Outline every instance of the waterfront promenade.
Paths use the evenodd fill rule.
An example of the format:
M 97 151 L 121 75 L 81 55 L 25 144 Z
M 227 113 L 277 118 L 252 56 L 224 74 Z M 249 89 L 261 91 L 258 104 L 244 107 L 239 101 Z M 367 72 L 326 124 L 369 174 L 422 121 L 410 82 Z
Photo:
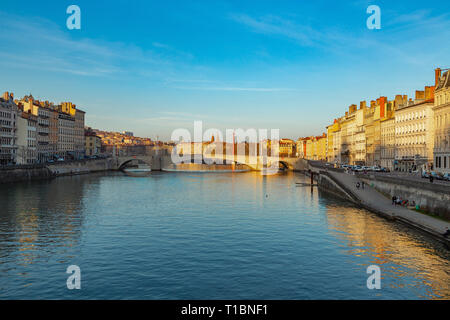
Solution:
M 450 228 L 450 223 L 443 220 L 439 219 L 411 210 L 399 205 L 392 205 L 392 201 L 372 187 L 366 183 L 364 189 L 356 187 L 357 182 L 361 183 L 361 179 L 358 176 L 332 170 L 328 170 L 328 174 L 342 184 L 358 198 L 361 205 L 373 211 L 375 211 L 388 217 L 389 218 L 400 220 L 440 237 L 445 232 L 446 228 Z

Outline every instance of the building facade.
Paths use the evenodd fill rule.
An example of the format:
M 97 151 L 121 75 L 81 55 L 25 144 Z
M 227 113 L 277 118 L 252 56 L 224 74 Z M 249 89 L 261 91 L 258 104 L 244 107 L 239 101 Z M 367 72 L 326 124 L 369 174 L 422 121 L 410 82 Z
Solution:
M 346 164 L 354 164 L 355 160 L 356 153 L 355 146 L 355 140 L 356 124 L 355 120 L 356 114 L 356 108 L 352 105 L 349 109 L 345 114 L 341 121 L 340 140 L 340 147 L 341 163 Z
M 293 140 L 289 139 L 280 139 L 279 142 L 279 156 L 286 157 L 290 157 L 294 155 L 295 154 L 295 150 L 296 144 Z
M 390 170 L 394 170 L 395 152 L 395 119 L 393 115 L 381 120 L 380 124 L 381 136 L 381 166 Z
M 364 121 L 364 117 L 366 109 L 366 101 L 362 101 L 360 104 L 360 108 L 356 111 L 355 122 L 356 127 L 355 134 L 355 158 L 353 164 L 358 165 L 365 165 L 366 161 L 366 139 Z
M 445 173 L 450 173 L 450 72 L 447 70 L 441 77 L 441 69 L 436 69 L 436 85 L 434 105 L 433 110 L 435 135 L 434 140 L 433 158 L 436 172 Z
M 101 138 L 94 133 L 96 132 L 90 131 L 86 131 L 85 134 L 85 154 L 86 156 L 90 156 L 97 155 L 101 153 Z
M 395 113 L 395 141 L 396 151 L 394 165 L 396 170 L 403 171 L 430 170 L 433 166 L 434 129 L 433 115 L 434 99 L 431 93 L 425 98 L 424 91 L 416 91 L 416 98 L 414 101 L 410 100 L 405 104 L 399 106 Z
M 338 145 L 334 142 L 336 142 L 335 134 L 336 136 L 340 130 L 340 125 L 339 120 L 335 119 L 332 125 L 328 126 L 327 129 L 327 161 L 333 163 L 337 163 L 338 161 Z
M 85 122 L 85 112 L 79 109 L 76 109 L 75 115 L 74 130 L 74 155 L 76 159 L 80 159 L 84 157 L 85 153 L 85 128 L 84 130 Z
M 14 164 L 16 161 L 16 150 L 17 152 L 16 136 L 18 108 L 14 101 L 14 97 L 12 93 L 5 92 L 0 99 L 0 165 L 5 165 Z
M 29 111 L 27 112 L 22 112 L 18 118 L 18 126 L 17 131 L 18 135 L 17 144 L 17 164 L 35 164 L 38 160 L 38 117 L 34 115 Z
M 57 152 L 58 156 L 67 159 L 71 159 L 73 156 L 75 141 L 75 118 L 69 114 L 60 111 L 58 114 L 58 137 Z

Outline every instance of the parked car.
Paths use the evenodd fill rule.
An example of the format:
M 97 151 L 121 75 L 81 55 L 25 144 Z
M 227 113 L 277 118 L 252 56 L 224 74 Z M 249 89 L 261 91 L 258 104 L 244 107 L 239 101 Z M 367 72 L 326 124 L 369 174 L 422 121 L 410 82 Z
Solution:
M 433 179 L 434 178 L 438 180 L 444 180 L 443 175 L 444 174 L 440 173 L 432 172 L 436 175 L 433 175 Z
M 430 177 L 430 173 L 426 171 L 423 171 L 421 175 L 423 179 L 424 178 L 429 178 Z
M 390 169 L 388 168 L 383 167 L 379 170 L 382 172 L 390 172 Z
M 430 175 L 435 179 L 441 180 L 442 179 L 440 175 L 437 173 L 433 171 L 428 175 Z
M 382 169 L 378 166 L 373 166 L 372 169 L 372 171 L 376 172 L 380 172 L 381 170 Z
M 54 160 L 51 159 L 46 162 L 50 163 L 54 163 Z
M 443 180 L 448 181 L 450 181 L 450 173 L 445 173 L 443 176 Z
M 62 162 L 66 160 L 63 158 L 58 158 L 57 160 L 58 162 Z

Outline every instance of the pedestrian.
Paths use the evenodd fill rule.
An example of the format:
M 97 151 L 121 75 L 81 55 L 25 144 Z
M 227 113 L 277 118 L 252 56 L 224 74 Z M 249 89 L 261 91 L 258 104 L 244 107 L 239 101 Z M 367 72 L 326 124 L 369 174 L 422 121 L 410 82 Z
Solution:
M 361 184 L 362 185 L 362 189 L 364 189 L 365 183 L 363 180 Z
M 396 200 L 396 196 L 394 196 L 396 195 L 392 196 L 392 205 L 395 205 Z
M 447 226 L 446 231 L 443 235 L 446 239 L 450 234 L 450 231 L 448 227 Z
M 358 181 L 356 184 L 356 188 L 359 189 L 360 185 L 360 183 Z
M 430 174 L 430 178 L 429 176 L 430 182 L 431 183 L 433 183 L 433 177 L 431 173 Z

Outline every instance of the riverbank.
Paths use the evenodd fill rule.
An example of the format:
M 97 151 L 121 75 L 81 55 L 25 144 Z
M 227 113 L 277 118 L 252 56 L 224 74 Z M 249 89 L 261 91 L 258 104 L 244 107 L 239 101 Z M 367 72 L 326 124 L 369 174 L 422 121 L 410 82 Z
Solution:
M 375 185 L 369 181 L 366 181 L 364 189 L 356 187 L 357 183 L 361 183 L 362 179 L 356 175 L 348 174 L 335 170 L 321 170 L 316 173 L 319 175 L 318 183 L 319 187 L 326 191 L 331 192 L 346 199 L 351 201 L 357 205 L 383 216 L 391 220 L 398 221 L 425 232 L 431 235 L 435 238 L 444 243 L 450 246 L 450 239 L 442 237 L 447 228 L 450 228 L 450 222 L 436 218 L 416 211 L 408 209 L 402 206 L 397 206 L 393 205 L 391 200 L 375 188 Z
M 5 167 L 0 167 L 0 183 L 9 183 L 26 181 L 51 179 L 60 176 L 75 175 L 114 170 L 113 160 L 110 158 L 106 159 L 87 159 L 72 161 L 59 162 L 50 164 L 28 165 Z

